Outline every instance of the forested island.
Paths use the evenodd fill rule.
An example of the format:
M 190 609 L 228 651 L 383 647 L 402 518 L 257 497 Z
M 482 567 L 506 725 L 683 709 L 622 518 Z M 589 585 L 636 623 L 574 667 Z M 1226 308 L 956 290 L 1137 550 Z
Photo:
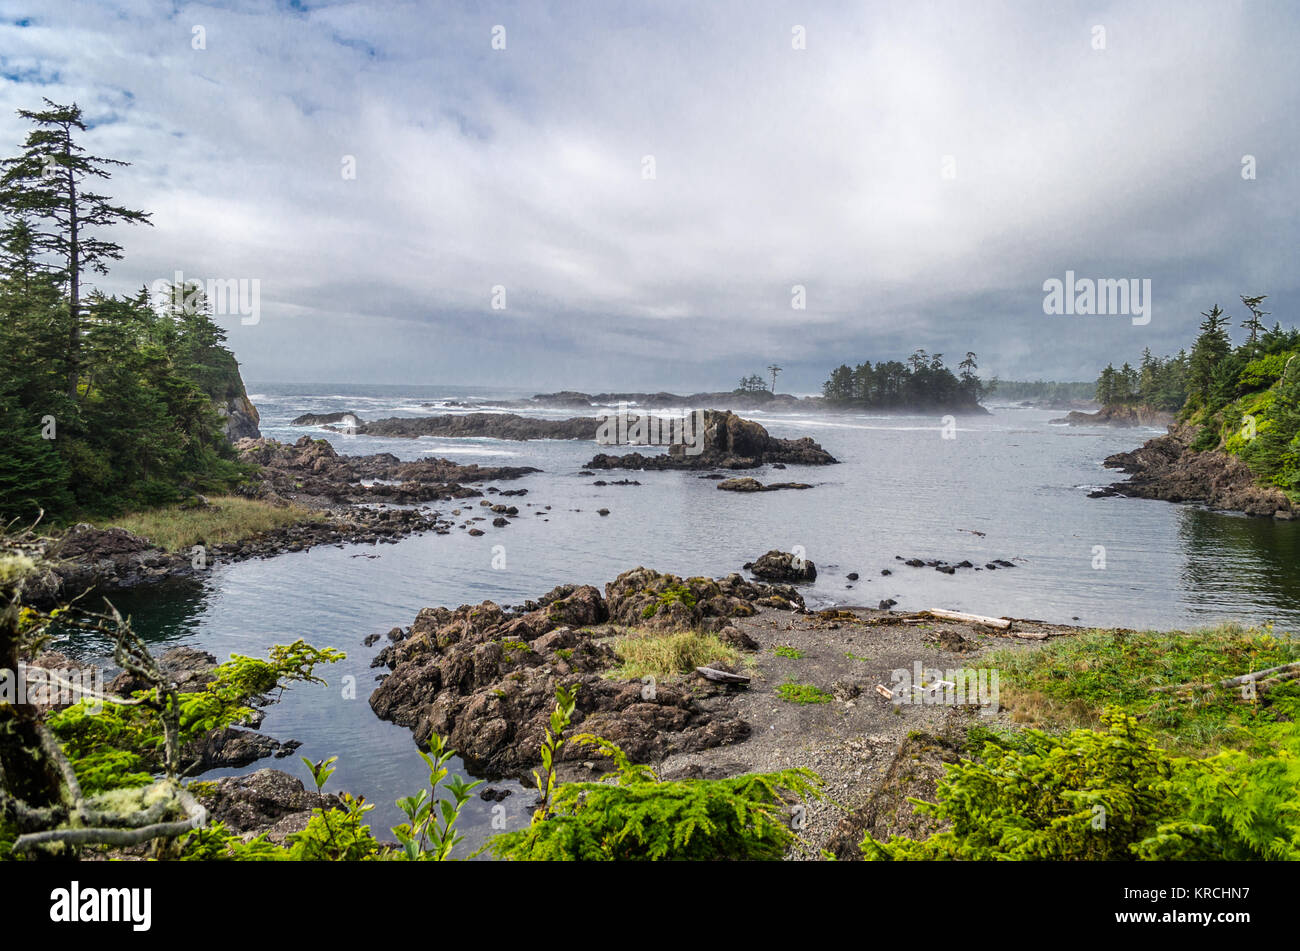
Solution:
M 851 368 L 847 364 L 836 368 L 823 386 L 824 399 L 829 406 L 834 407 L 895 411 L 912 411 L 978 413 L 986 412 L 979 402 L 994 391 L 996 385 L 983 382 L 975 372 L 978 368 L 976 353 L 967 352 L 955 374 L 943 363 L 943 354 L 930 354 L 919 348 L 904 362 L 893 360 L 872 363 L 868 361 Z

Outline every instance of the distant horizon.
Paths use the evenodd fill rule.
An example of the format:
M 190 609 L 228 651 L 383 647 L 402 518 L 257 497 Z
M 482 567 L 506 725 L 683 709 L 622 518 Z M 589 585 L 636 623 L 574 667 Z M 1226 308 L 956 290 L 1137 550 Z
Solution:
M 473 383 L 401 383 L 369 381 L 263 380 L 245 379 L 245 387 L 251 394 L 255 388 L 282 387 L 316 388 L 321 389 L 353 387 L 385 387 L 396 390 L 407 389 L 440 389 L 485 390 L 497 392 L 518 392 L 528 396 L 569 392 L 597 395 L 604 393 L 667 393 L 686 396 L 698 393 L 732 393 L 734 389 L 710 387 L 634 388 L 564 386 L 553 388 L 517 385 Z M 1027 384 L 1092 385 L 1096 380 L 1000 380 L 999 384 Z M 776 395 L 803 398 L 822 396 L 820 390 L 799 392 L 779 389 Z

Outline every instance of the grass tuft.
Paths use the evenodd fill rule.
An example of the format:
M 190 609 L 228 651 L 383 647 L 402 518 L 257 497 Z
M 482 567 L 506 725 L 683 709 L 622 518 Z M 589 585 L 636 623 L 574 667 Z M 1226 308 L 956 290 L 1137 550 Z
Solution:
M 323 520 L 325 514 L 297 506 L 277 506 L 264 501 L 234 496 L 210 497 L 210 506 L 201 508 L 173 505 L 115 517 L 99 523 L 100 527 L 120 527 L 140 536 L 169 551 L 175 551 L 201 543 L 211 545 L 239 541 L 257 534 L 299 523 Z
M 736 650 L 722 642 L 716 635 L 692 631 L 664 633 L 652 632 L 641 633 L 633 631 L 617 639 L 612 646 L 623 664 L 611 671 L 610 676 L 620 679 L 638 679 L 649 676 L 664 679 L 693 671 L 696 667 L 735 663 L 740 655 Z

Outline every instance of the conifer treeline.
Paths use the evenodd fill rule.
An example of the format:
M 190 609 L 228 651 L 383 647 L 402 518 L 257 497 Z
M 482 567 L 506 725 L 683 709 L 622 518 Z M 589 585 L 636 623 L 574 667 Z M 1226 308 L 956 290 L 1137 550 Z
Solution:
M 0 348 L 5 358 L 0 382 L 0 518 L 29 520 L 42 510 L 53 520 L 175 501 L 189 492 L 226 488 L 241 476 L 213 402 L 226 396 L 238 367 L 200 294 L 192 288 L 172 288 L 165 302 L 151 301 L 146 290 L 125 299 L 86 289 L 88 281 L 122 256 L 121 246 L 108 238 L 108 229 L 119 224 L 148 224 L 147 213 L 118 206 L 92 189 L 126 163 L 87 154 L 78 139 L 87 130 L 80 108 L 45 101 L 46 109 L 18 112 L 33 125 L 18 155 L 0 163 Z

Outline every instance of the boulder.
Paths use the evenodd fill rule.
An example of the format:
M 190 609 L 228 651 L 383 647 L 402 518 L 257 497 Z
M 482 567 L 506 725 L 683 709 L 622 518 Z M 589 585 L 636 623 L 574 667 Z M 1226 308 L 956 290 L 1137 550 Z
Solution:
M 801 558 L 791 553 L 778 550 L 771 550 L 753 562 L 747 563 L 743 566 L 757 577 L 766 580 L 790 582 L 810 582 L 815 580 L 817 576 L 815 563 L 805 558 Z
M 301 780 L 279 770 L 261 769 L 245 776 L 223 777 L 208 786 L 200 787 L 199 800 L 208 810 L 210 822 L 221 822 L 229 829 L 238 833 L 255 834 L 269 831 L 278 826 L 279 835 L 271 838 L 282 844 L 286 836 L 305 827 L 313 809 L 328 809 L 341 807 L 340 797 L 307 790 Z M 286 820 L 294 820 L 285 826 Z

